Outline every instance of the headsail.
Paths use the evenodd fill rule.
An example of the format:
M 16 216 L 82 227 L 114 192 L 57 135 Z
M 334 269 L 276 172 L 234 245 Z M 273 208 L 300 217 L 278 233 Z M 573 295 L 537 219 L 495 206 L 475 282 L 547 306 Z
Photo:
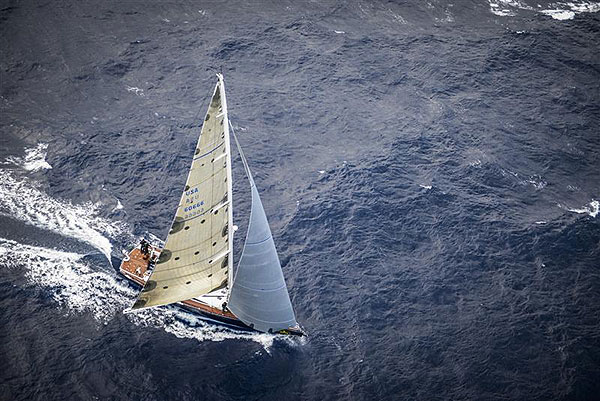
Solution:
M 250 182 L 252 194 L 252 204 L 249 225 L 245 243 L 230 293 L 228 308 L 241 320 L 250 327 L 263 332 L 274 332 L 291 327 L 297 326 L 296 320 L 273 239 L 260 197 L 242 150 L 234 132 L 234 137 Z
M 150 277 L 132 308 L 137 309 L 168 304 L 193 298 L 228 284 L 233 259 L 232 254 L 231 163 L 228 119 L 223 77 L 218 73 L 219 80 L 216 85 L 194 154 L 192 164 L 180 202 L 170 231 L 165 242 L 165 246 Z

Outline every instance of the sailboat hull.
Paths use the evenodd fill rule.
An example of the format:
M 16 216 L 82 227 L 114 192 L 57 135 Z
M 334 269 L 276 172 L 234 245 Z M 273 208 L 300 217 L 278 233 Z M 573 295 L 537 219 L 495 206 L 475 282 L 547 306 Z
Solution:
M 210 305 L 197 299 L 184 300 L 176 304 L 185 309 L 198 315 L 199 318 L 209 322 L 226 326 L 238 330 L 251 331 L 255 331 L 240 320 L 232 313 Z M 151 273 L 149 268 L 150 260 L 160 254 L 161 249 L 156 247 L 150 246 L 150 251 L 148 255 L 143 255 L 139 246 L 135 248 L 122 260 L 119 271 L 128 279 L 138 285 L 143 287 Z M 294 335 L 301 336 L 305 333 L 299 328 L 293 327 L 286 330 L 281 330 L 275 334 Z

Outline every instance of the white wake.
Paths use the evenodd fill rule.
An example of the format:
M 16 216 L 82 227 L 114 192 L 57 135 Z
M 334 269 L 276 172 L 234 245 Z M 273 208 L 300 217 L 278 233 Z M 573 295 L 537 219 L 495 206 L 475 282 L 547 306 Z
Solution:
M 32 284 L 38 285 L 48 292 L 57 303 L 75 312 L 90 312 L 98 322 L 105 323 L 118 312 L 127 305 L 126 299 L 134 299 L 135 292 L 117 280 L 115 276 L 103 271 L 96 271 L 93 267 L 82 261 L 84 255 L 47 248 L 21 244 L 11 240 L 0 238 L 0 265 L 10 268 L 23 268 L 26 279 Z
M 125 230 L 125 224 L 108 220 L 99 216 L 99 205 L 88 203 L 75 205 L 68 201 L 54 199 L 36 188 L 36 184 L 28 179 L 17 180 L 6 170 L 0 170 L 0 214 L 22 221 L 27 224 L 42 228 L 72 238 L 82 241 L 98 249 L 110 260 L 112 245 L 106 236 L 114 237 Z
M 8 164 L 14 164 L 23 168 L 28 171 L 36 171 L 46 169 L 52 169 L 52 167 L 46 160 L 47 153 L 47 149 L 48 145 L 43 143 L 39 143 L 36 147 L 32 148 L 26 148 L 24 157 L 22 158 L 13 156 L 6 159 Z
M 29 283 L 43 288 L 68 313 L 88 313 L 100 323 L 106 324 L 116 316 L 121 316 L 122 311 L 131 306 L 138 292 L 114 271 L 100 271 L 82 259 L 85 255 L 36 246 L 21 244 L 15 241 L 0 238 L 0 266 L 13 269 L 22 269 L 25 277 Z M 123 315 L 136 326 L 161 329 L 180 338 L 194 339 L 200 342 L 208 340 L 219 341 L 234 339 L 250 340 L 259 343 L 267 350 L 272 346 L 275 336 L 266 334 L 236 331 L 204 322 L 193 314 L 177 307 L 172 306 L 146 310 Z M 283 338 L 281 340 L 294 344 L 294 340 Z
M 138 290 L 131 285 L 114 270 L 95 266 L 93 262 L 84 260 L 85 255 L 66 251 L 24 244 L 8 239 L 0 238 L 0 266 L 5 268 L 20 269 L 29 283 L 40 287 L 47 291 L 58 304 L 64 307 L 67 313 L 90 313 L 99 323 L 106 324 L 132 305 Z M 6 171 L 0 169 L 0 213 L 31 225 L 83 241 L 99 249 L 110 259 L 111 243 L 118 236 L 134 237 L 123 223 L 111 221 L 98 215 L 97 207 L 91 204 L 78 205 L 55 199 L 35 188 L 35 183 L 26 179 L 19 181 Z M 204 322 L 193 314 L 174 306 L 169 306 L 127 314 L 126 318 L 137 326 L 161 329 L 180 338 L 195 339 L 199 341 L 220 341 L 228 339 L 240 339 L 254 341 L 260 344 L 268 351 L 276 337 L 268 334 L 235 331 Z M 292 345 L 306 340 L 281 338 Z M 23 202 L 23 194 L 27 194 L 27 200 Z

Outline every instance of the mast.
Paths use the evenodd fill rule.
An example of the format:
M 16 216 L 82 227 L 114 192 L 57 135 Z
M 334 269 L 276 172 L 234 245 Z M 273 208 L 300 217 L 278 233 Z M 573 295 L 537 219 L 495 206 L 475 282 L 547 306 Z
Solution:
M 231 147 L 229 129 L 229 120 L 223 75 L 218 72 L 217 76 L 219 80 L 222 105 L 223 121 L 227 162 L 227 189 L 229 207 L 228 212 L 228 241 L 229 245 L 228 268 L 227 297 L 228 302 L 233 280 L 233 225 L 232 178 Z

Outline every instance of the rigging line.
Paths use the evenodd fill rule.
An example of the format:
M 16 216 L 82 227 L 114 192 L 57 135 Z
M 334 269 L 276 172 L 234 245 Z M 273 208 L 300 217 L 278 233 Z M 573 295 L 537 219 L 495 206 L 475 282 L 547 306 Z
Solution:
M 251 187 L 255 187 L 254 181 L 244 154 L 243 150 L 242 150 L 234 129 L 231 123 L 231 121 L 228 121 L 232 133 L 239 153 L 241 158 L 247 175 L 251 185 Z

